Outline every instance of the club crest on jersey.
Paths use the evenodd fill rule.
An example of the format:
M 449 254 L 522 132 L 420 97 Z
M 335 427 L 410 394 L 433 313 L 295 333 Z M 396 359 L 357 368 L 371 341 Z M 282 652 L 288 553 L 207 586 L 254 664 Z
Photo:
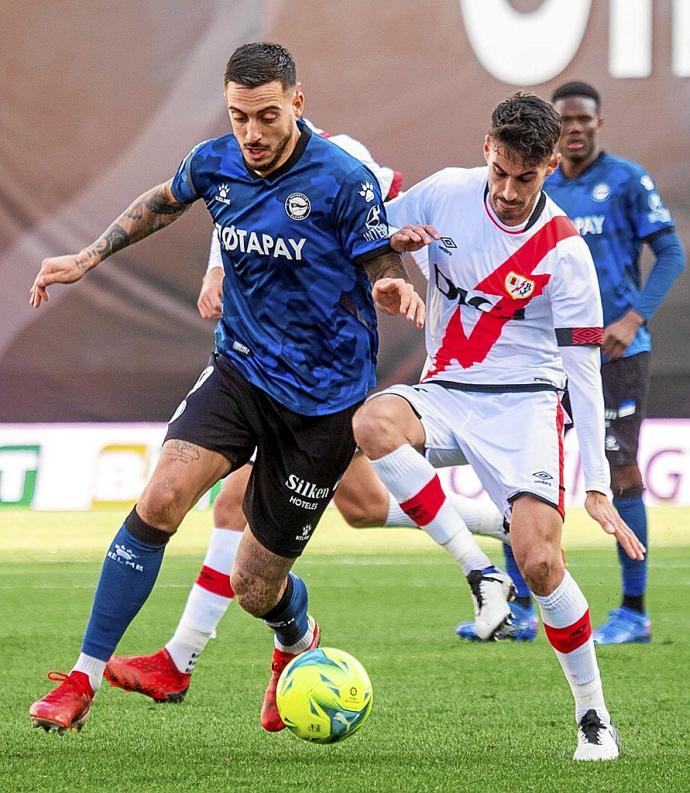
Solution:
M 535 288 L 535 282 L 530 279 L 511 271 L 505 277 L 505 288 L 511 298 L 518 300 L 528 299 L 532 294 Z
M 229 194 L 230 189 L 228 183 L 224 183 L 219 186 L 218 191 L 214 199 L 219 202 L 226 204 L 231 204 L 231 200 Z
M 304 194 L 300 192 L 296 192 L 289 195 L 285 201 L 285 209 L 288 216 L 294 220 L 299 221 L 306 219 L 310 215 L 311 209 L 311 204 L 309 198 Z
M 611 191 L 610 186 L 605 183 L 599 183 L 593 188 L 592 193 L 592 198 L 598 202 L 602 202 L 609 198 Z

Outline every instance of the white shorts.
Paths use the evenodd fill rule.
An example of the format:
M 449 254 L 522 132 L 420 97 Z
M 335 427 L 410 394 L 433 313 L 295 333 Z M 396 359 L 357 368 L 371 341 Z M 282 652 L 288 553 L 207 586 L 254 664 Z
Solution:
M 563 457 L 563 426 L 564 414 L 558 393 L 553 391 L 487 393 L 452 389 L 433 383 L 425 383 L 414 386 L 395 385 L 373 396 L 396 394 L 408 402 L 419 417 L 425 432 L 425 455 L 435 468 L 469 463 L 491 499 L 509 521 L 512 501 L 519 495 L 527 493 L 553 506 L 564 516 Z

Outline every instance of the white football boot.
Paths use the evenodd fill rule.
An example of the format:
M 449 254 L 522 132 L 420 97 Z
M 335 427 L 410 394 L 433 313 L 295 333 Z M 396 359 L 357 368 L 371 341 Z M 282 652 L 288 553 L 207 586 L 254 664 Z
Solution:
M 466 576 L 470 586 L 474 605 L 475 615 L 474 624 L 477 637 L 482 640 L 497 638 L 509 625 L 511 610 L 507 602 L 515 598 L 516 591 L 511 578 L 507 574 L 493 568 L 485 571 L 473 570 Z
M 578 726 L 578 745 L 573 759 L 577 761 L 589 761 L 614 760 L 618 758 L 620 751 L 620 743 L 617 732 L 611 723 L 606 723 L 601 720 L 595 709 L 589 709 L 581 719 Z

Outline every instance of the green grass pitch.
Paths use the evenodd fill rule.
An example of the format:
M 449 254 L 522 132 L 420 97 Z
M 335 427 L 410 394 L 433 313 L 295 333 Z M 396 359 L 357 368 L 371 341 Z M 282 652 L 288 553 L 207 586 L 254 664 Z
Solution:
M 112 513 L 63 514 L 10 511 L 0 512 L 0 672 L 0 792 L 5 793 L 170 793 L 185 792 L 374 793 L 378 791 L 518 791 L 690 791 L 690 596 L 689 509 L 652 510 L 652 548 L 649 604 L 653 619 L 653 642 L 647 646 L 601 647 L 598 653 L 608 701 L 623 742 L 623 755 L 616 763 L 576 764 L 570 760 L 576 741 L 571 694 L 541 629 L 532 645 L 462 643 L 454 636 L 454 624 L 471 616 L 467 586 L 451 560 L 418 531 L 355 531 L 345 527 L 335 510 L 328 513 L 311 547 L 295 567 L 309 585 L 312 610 L 322 624 L 324 645 L 338 646 L 356 655 L 366 667 L 374 685 L 374 707 L 368 723 L 351 739 L 333 746 L 309 745 L 288 733 L 264 734 L 257 719 L 268 670 L 272 636 L 234 604 L 200 661 L 185 703 L 164 705 L 104 685 L 82 733 L 59 736 L 30 728 L 27 706 L 51 686 L 44 676 L 49 669 L 68 670 L 76 656 L 104 550 L 121 517 Z M 151 652 L 170 636 L 200 563 L 210 523 L 208 512 L 191 515 L 170 547 L 155 591 L 121 643 L 120 652 Z M 617 603 L 618 568 L 611 542 L 575 509 L 564 539 L 570 568 L 587 595 L 595 624 Z M 500 561 L 496 543 L 483 544 Z

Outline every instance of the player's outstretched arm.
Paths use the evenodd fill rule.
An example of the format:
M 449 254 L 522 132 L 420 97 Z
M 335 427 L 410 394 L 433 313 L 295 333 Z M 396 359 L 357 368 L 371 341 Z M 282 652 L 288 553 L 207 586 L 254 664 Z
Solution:
M 367 262 L 365 268 L 373 285 L 372 290 L 373 299 L 380 308 L 387 313 L 403 315 L 408 321 L 415 323 L 418 328 L 422 328 L 425 320 L 425 307 L 423 299 L 418 295 L 408 276 L 400 255 L 390 251 Z
M 30 290 L 30 305 L 37 309 L 43 301 L 48 301 L 48 287 L 56 283 L 69 284 L 78 281 L 90 270 L 114 253 L 134 243 L 167 226 L 183 214 L 190 205 L 178 202 L 173 195 L 168 181 L 151 189 L 137 198 L 111 225 L 96 241 L 76 254 L 48 258 L 44 260 Z
M 590 516 L 601 525 L 606 533 L 614 535 L 627 555 L 633 560 L 642 560 L 646 551 L 645 547 L 622 519 L 607 495 L 596 491 L 588 491 L 585 502 L 585 507 Z

